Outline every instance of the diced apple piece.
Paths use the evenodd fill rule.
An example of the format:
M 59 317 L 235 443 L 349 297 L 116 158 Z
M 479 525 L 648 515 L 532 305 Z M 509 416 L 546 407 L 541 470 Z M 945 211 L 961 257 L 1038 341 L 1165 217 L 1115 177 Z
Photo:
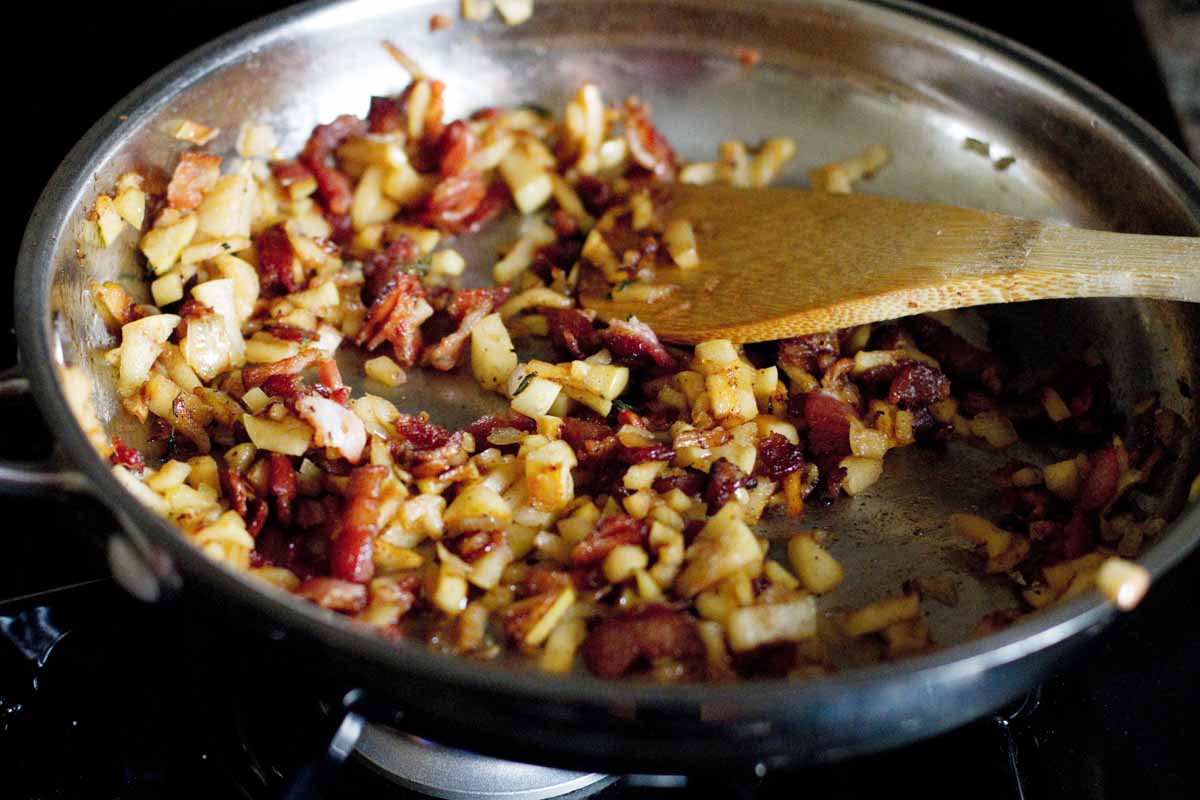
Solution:
M 199 231 L 215 238 L 249 237 L 256 204 L 257 185 L 249 175 L 235 173 L 222 176 L 204 198 L 196 212 Z
M 493 313 L 483 318 L 476 324 L 471 333 L 471 366 L 473 375 L 479 384 L 487 390 L 503 392 L 510 375 L 517 366 L 518 360 L 508 332 L 499 314 Z
M 190 243 L 196 232 L 198 223 L 196 215 L 188 215 L 171 224 L 159 226 L 148 231 L 142 238 L 140 248 L 156 274 L 162 274 L 174 265 L 185 247 Z
M 752 650 L 760 646 L 773 643 L 802 641 L 813 637 L 817 631 L 817 608 L 815 598 L 810 596 L 783 603 L 751 606 L 734 610 L 729 614 L 726 624 L 730 646 L 734 651 L 743 652 Z
M 121 395 L 127 397 L 135 393 L 147 380 L 150 369 L 158 357 L 164 344 L 180 321 L 180 317 L 172 314 L 161 314 L 142 318 L 122 326 L 122 341 L 119 352 L 119 367 L 118 390 Z
M 788 555 L 793 568 L 806 589 L 815 594 L 826 594 L 841 584 L 844 576 L 843 568 L 832 555 L 819 544 L 811 533 L 803 532 L 792 537 L 788 544 Z
M 249 414 L 244 414 L 242 420 L 243 424 L 252 443 L 259 449 L 294 456 L 302 456 L 309 448 L 313 433 L 310 427 L 293 418 L 277 421 L 255 417 Z

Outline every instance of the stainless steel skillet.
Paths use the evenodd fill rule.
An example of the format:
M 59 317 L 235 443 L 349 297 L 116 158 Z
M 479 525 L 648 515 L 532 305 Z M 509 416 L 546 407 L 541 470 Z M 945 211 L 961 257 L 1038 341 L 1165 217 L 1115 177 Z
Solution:
M 121 489 L 85 440 L 62 395 L 55 363 L 79 364 L 93 380 L 95 402 L 113 431 L 136 441 L 132 424 L 117 414 L 111 378 L 95 354 L 110 343 L 85 290 L 90 279 L 137 278 L 130 238 L 106 252 L 79 244 L 82 221 L 96 194 L 129 167 L 167 169 L 181 146 L 161 131 L 167 120 L 188 116 L 223 128 L 212 149 L 228 150 L 243 119 L 269 122 L 282 134 L 284 150 L 298 148 L 313 124 L 346 111 L 362 113 L 369 95 L 398 91 L 407 80 L 378 44 L 392 39 L 446 83 L 449 115 L 486 105 L 532 101 L 555 108 L 584 79 L 596 81 L 612 98 L 636 92 L 654 106 L 659 125 L 688 159 L 710 158 L 720 139 L 791 135 L 801 148 L 788 180 L 801 181 L 805 169 L 883 141 L 894 151 L 894 162 L 867 190 L 1128 231 L 1177 234 L 1200 233 L 1200 173 L 1158 135 L 1094 88 L 1014 44 L 942 15 L 906 4 L 849 2 L 541 2 L 532 20 L 519 28 L 461 23 L 438 34 L 428 34 L 428 17 L 448 3 L 314 3 L 265 19 L 200 49 L 153 78 L 100 121 L 66 159 L 38 203 L 21 249 L 16 291 L 23 368 L 76 473 L 46 474 L 0 466 L 0 480 L 10 486 L 87 487 L 113 510 L 125 532 L 113 540 L 114 561 L 147 597 L 181 586 L 190 594 L 301 642 L 331 675 L 361 683 L 376 709 L 400 707 L 416 732 L 500 754 L 607 769 L 661 771 L 751 759 L 827 760 L 886 747 L 944 730 L 995 708 L 1044 676 L 1101 629 L 1114 612 L 1092 594 L 986 639 L 966 640 L 983 611 L 1014 602 L 1005 588 L 971 574 L 969 557 L 944 527 L 947 514 L 988 504 L 987 471 L 1004 456 L 960 445 L 941 455 L 917 451 L 894 454 L 876 491 L 804 521 L 836 532 L 834 548 L 851 578 L 828 606 L 855 605 L 890 592 L 912 575 L 954 571 L 963 599 L 955 609 L 931 609 L 938 653 L 893 664 L 854 667 L 817 681 L 674 687 L 603 683 L 580 675 L 565 679 L 438 656 L 415 644 L 391 642 L 212 564 Z M 1142 389 L 1158 389 L 1168 406 L 1194 420 L 1188 388 L 1198 384 L 1195 310 L 1163 302 L 1079 301 L 988 309 L 983 317 L 1012 326 L 1031 364 L 1089 341 L 1112 363 L 1118 402 L 1127 406 Z M 428 409 L 445 424 L 462 423 L 486 411 L 469 382 L 452 378 L 411 382 L 393 398 L 402 407 Z M 1185 511 L 1144 556 L 1146 567 L 1160 575 L 1196 545 L 1198 517 Z M 1180 510 L 1194 466 L 1195 442 L 1190 440 L 1155 502 L 1160 510 Z M 480 283 L 502 230 L 467 253 Z M 733 57 L 736 46 L 762 50 L 764 64 L 748 72 Z M 990 159 L 963 145 L 966 137 L 991 143 Z M 1002 171 L 995 161 L 1011 154 L 1017 161 Z

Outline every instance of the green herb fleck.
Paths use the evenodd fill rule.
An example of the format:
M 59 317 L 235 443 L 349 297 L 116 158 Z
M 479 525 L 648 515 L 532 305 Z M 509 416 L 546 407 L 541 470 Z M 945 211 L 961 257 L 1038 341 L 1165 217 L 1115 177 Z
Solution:
M 964 138 L 964 148 L 977 153 L 986 157 L 990 156 L 990 146 L 987 142 L 971 137 Z
M 535 376 L 527 373 L 522 378 L 517 387 L 513 393 L 514 397 L 522 393 L 529 385 Z
M 431 264 L 431 254 L 426 254 L 412 264 L 405 267 L 404 270 L 406 273 L 420 277 L 424 277 L 428 274 Z
M 221 244 L 221 248 L 226 251 L 229 251 L 231 248 L 228 242 L 222 242 Z
M 614 406 L 618 409 L 630 411 L 634 413 L 640 413 L 634 406 L 620 399 L 616 399 L 612 401 Z
M 1011 156 L 1005 156 L 995 161 L 993 165 L 997 171 L 1004 171 L 1016 161 L 1015 157 Z

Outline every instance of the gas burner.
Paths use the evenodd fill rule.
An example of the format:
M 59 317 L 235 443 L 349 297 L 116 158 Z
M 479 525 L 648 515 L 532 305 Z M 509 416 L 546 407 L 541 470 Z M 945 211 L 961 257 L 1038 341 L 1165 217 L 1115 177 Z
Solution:
M 489 800 L 497 797 L 506 800 L 579 800 L 593 795 L 616 781 L 617 777 L 596 773 L 575 772 L 502 760 L 440 745 L 375 724 L 366 724 L 355 746 L 356 757 L 390 782 L 423 795 L 448 800 Z

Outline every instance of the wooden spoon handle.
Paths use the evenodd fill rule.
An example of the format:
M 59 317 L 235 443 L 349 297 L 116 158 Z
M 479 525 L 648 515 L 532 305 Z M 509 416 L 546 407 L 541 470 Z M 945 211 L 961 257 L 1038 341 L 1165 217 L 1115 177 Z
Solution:
M 1013 293 L 1009 300 L 1073 297 L 1140 297 L 1200 303 L 1200 238 L 1125 234 L 1044 225 L 1031 245 L 1022 269 L 1011 276 Z

